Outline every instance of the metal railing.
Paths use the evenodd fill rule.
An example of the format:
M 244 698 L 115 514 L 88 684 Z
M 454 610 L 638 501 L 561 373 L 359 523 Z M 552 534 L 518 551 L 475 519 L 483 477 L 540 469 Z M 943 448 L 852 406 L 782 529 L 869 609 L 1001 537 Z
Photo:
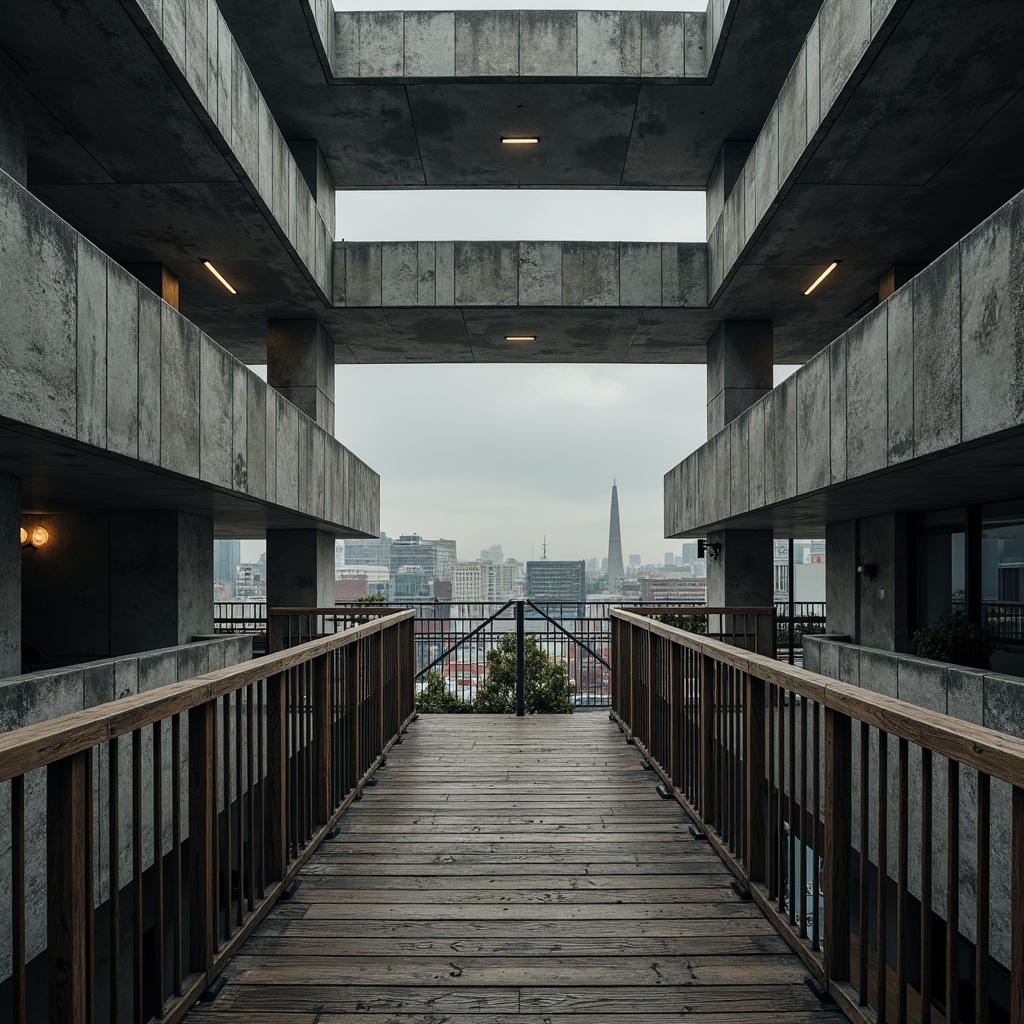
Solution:
M 791 664 L 802 664 L 803 646 L 803 636 L 809 634 L 823 634 L 826 630 L 826 602 L 791 602 L 787 600 L 776 600 L 775 604 L 777 617 L 777 654 L 778 658 Z
M 220 973 L 230 957 L 287 887 L 302 864 L 379 765 L 413 714 L 412 612 L 405 611 L 229 669 L 0 735 L 0 788 L 10 807 L 10 928 L 0 929 L 1 961 L 12 964 L 0 1016 L 17 1024 L 48 1019 L 53 1023 L 179 1021 Z
M 872 693 L 621 610 L 613 610 L 613 716 L 646 756 L 668 787 L 817 980 L 853 1021 L 1024 1021 L 1024 741 L 904 702 Z
M 532 639 L 553 662 L 566 666 L 573 703 L 578 707 L 606 707 L 610 705 L 610 608 L 622 606 L 622 602 L 542 602 L 513 600 L 504 602 L 424 602 L 415 604 L 416 679 L 433 670 L 439 672 L 459 699 L 472 700 L 488 679 L 488 655 L 506 636 L 522 634 Z M 708 633 L 723 641 L 775 656 L 775 624 L 773 608 L 721 609 L 666 603 L 628 605 L 641 614 L 694 616 L 703 623 Z M 362 604 L 319 608 L 272 608 L 269 631 L 273 650 L 346 629 L 401 606 Z M 517 615 L 522 604 L 522 624 Z

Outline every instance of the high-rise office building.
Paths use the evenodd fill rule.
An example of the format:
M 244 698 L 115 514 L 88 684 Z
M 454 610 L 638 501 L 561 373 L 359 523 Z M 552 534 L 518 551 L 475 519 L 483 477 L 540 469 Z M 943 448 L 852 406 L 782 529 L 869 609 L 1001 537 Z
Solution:
M 241 560 L 241 542 L 237 540 L 214 540 L 214 584 L 224 584 L 227 590 L 221 591 L 224 597 L 229 598 L 235 595 L 236 572 Z
M 581 607 L 586 598 L 585 564 L 584 560 L 574 561 L 560 561 L 543 559 L 539 561 L 527 561 L 526 566 L 526 595 L 528 599 L 539 602 L 579 603 Z
M 613 481 L 611 497 L 608 560 L 608 583 L 607 588 L 609 593 L 615 593 L 619 588 L 620 582 L 625 576 L 622 556 L 618 499 L 616 482 Z

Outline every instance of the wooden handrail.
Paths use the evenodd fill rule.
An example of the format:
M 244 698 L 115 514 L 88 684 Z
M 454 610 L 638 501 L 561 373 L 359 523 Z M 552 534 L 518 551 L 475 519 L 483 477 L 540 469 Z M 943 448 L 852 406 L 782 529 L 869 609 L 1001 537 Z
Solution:
M 236 666 L 0 735 L 0 782 L 11 781 L 10 997 L 4 997 L 0 1017 L 21 1024 L 48 1017 L 52 1024 L 86 1024 L 102 999 L 102 1015 L 120 1020 L 122 1003 L 130 997 L 133 1020 L 179 1021 L 280 896 L 294 874 L 378 767 L 414 716 L 414 611 L 403 611 Z M 26 774 L 46 768 L 46 807 L 26 815 Z M 26 864 L 44 861 L 48 900 L 27 903 Z M 30 986 L 28 961 L 42 951 L 37 939 L 44 916 L 48 986 Z M 104 964 L 95 955 L 98 933 L 114 952 Z M 97 889 L 105 865 L 111 888 L 99 902 Z M 94 846 L 98 822 L 109 838 L 101 851 Z M 119 870 L 129 845 L 131 869 Z M 106 771 L 106 783 L 97 789 L 96 771 Z
M 414 611 L 408 610 L 358 626 L 348 631 L 313 640 L 278 653 L 256 658 L 233 667 L 212 671 L 185 681 L 9 731 L 0 735 L 0 783 L 152 724 L 238 690 L 252 683 L 281 673 L 414 616 Z
M 1024 740 L 895 698 L 873 693 L 623 609 L 613 609 L 613 716 L 785 939 L 850 1019 L 861 1022 L 892 1019 L 930 1019 L 933 1000 L 944 1001 L 946 1020 L 989 1019 L 989 1010 L 1008 1013 L 1011 1024 L 1024 1024 Z M 945 807 L 936 811 L 933 764 L 935 754 L 945 757 Z M 961 800 L 975 803 L 974 835 L 961 844 Z M 934 869 L 933 835 L 942 829 L 945 863 Z M 933 951 L 945 977 L 932 971 L 933 935 L 945 934 L 945 944 Z M 932 875 L 945 876 L 944 906 L 937 900 Z M 920 762 L 919 780 L 912 785 L 911 752 Z M 915 989 L 909 968 L 915 955 L 921 980 Z M 972 792 L 963 767 L 977 773 L 976 794 Z M 976 878 L 972 891 L 961 886 L 961 875 Z M 1003 929 L 992 928 L 994 916 L 1006 914 Z M 1010 784 L 999 792 L 998 807 L 992 780 Z M 919 855 L 918 882 L 910 868 Z M 970 909 L 962 924 L 961 901 Z
M 686 645 L 692 649 L 764 681 L 784 688 L 853 718 L 1016 786 L 1024 787 L 1024 740 L 895 698 L 875 693 L 711 639 L 617 609 L 612 609 L 611 614 L 651 632 Z

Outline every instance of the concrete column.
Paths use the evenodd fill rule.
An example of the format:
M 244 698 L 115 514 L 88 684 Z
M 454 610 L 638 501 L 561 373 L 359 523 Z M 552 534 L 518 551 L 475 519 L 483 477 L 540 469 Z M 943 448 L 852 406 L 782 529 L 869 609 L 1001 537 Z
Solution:
M 707 559 L 707 603 L 709 607 L 771 607 L 774 602 L 774 573 L 773 532 L 769 530 L 724 530 L 707 534 L 708 545 L 721 544 L 716 559 Z M 766 629 L 758 637 L 759 649 L 770 653 L 770 630 Z
M 335 535 L 322 531 L 313 529 L 267 530 L 266 537 L 267 609 L 290 607 L 334 607 L 334 575 Z M 281 629 L 276 629 L 272 641 L 274 651 L 283 647 Z
M 268 383 L 303 412 L 333 436 L 334 430 L 334 342 L 317 320 L 274 320 L 267 323 L 267 363 Z
M 143 284 L 176 310 L 180 308 L 180 296 L 179 279 L 161 263 L 128 263 L 125 268 Z
M 923 269 L 923 265 L 915 264 L 896 264 L 890 268 L 879 278 L 878 299 L 880 303 L 885 301 L 897 290 L 907 283 Z
M 12 177 L 21 185 L 27 186 L 27 135 L 25 90 L 9 65 L 0 57 L 0 169 Z
M 213 628 L 213 519 L 175 511 L 119 512 L 110 514 L 110 654 L 115 655 L 186 643 L 195 636 L 212 634 Z
M 744 411 L 769 392 L 773 385 L 773 329 L 771 321 L 725 321 L 707 343 L 707 421 L 709 439 Z
M 21 650 L 21 617 L 22 555 L 20 543 L 21 509 L 21 493 L 20 480 L 14 477 L 0 476 L 0 678 L 21 674 L 22 659 Z
M 707 237 L 711 237 L 712 232 L 722 213 L 726 202 L 753 148 L 753 143 L 726 139 L 714 165 L 706 187 L 706 205 Z

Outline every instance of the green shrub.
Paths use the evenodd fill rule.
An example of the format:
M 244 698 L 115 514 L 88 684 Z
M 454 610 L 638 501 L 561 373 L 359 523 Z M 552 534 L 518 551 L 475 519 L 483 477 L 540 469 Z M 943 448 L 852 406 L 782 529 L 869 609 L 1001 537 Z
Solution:
M 459 696 L 448 689 L 447 683 L 441 673 L 434 669 L 425 673 L 423 679 L 424 685 L 422 690 L 416 696 L 416 710 L 423 713 L 466 713 L 474 711 L 472 702 L 463 700 Z
M 992 631 L 970 622 L 960 610 L 940 615 L 934 625 L 914 632 L 912 639 L 917 655 L 923 658 L 970 667 L 986 669 L 991 667 L 991 657 L 994 651 L 1004 649 Z
M 524 643 L 524 669 L 525 709 L 528 714 L 558 714 L 573 713 L 573 708 L 565 665 L 557 665 L 539 648 L 532 637 L 526 637 Z M 510 714 L 516 711 L 517 644 L 516 635 L 506 634 L 498 645 L 488 652 L 488 678 L 486 684 L 478 690 L 474 706 L 477 713 Z
M 707 615 L 687 615 L 666 613 L 658 616 L 659 621 L 670 626 L 700 635 L 707 635 Z

